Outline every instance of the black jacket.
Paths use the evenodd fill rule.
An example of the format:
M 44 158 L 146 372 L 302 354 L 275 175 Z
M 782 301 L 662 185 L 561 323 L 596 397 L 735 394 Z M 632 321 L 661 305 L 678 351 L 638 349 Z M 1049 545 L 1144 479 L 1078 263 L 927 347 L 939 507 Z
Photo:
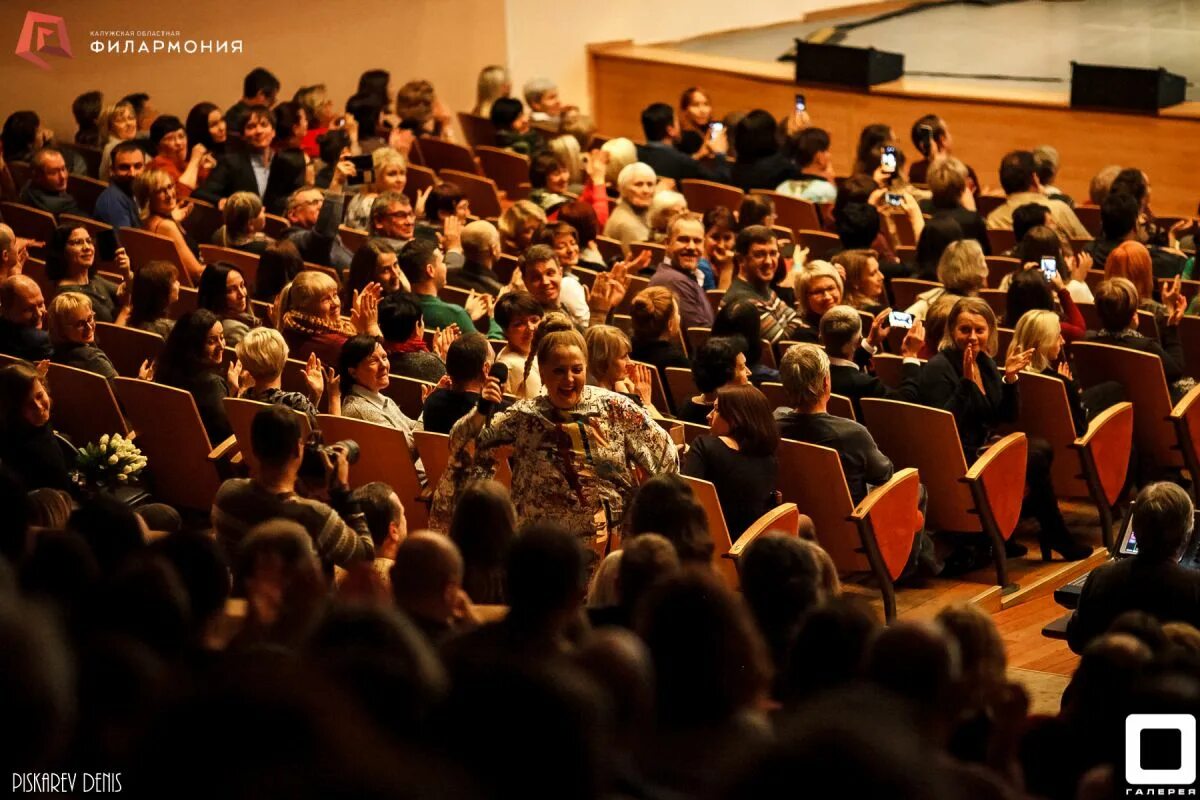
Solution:
M 991 255 L 990 244 L 988 237 L 986 223 L 982 216 L 975 211 L 968 210 L 960 206 L 952 208 L 933 208 L 932 213 L 933 218 L 948 217 L 958 222 L 966 238 L 974 239 L 979 242 L 985 256 Z
M 731 178 L 734 185 L 746 191 L 761 189 L 773 191 L 784 181 L 797 178 L 800 173 L 794 162 L 780 151 L 769 156 L 750 162 L 739 161 L 733 165 Z
M 50 358 L 52 354 L 52 348 L 48 334 L 45 330 L 24 326 L 18 326 L 6 319 L 0 318 L 0 353 L 33 362 Z
M 993 359 L 983 354 L 977 356 L 977 364 L 985 390 L 982 394 L 974 384 L 962 375 L 963 353 L 956 349 L 948 349 L 940 352 L 926 363 L 921 370 L 918 386 L 920 402 L 925 405 L 949 411 L 953 414 L 967 461 L 972 463 L 995 427 L 1002 423 L 1015 421 L 1018 414 L 1018 383 L 1005 383 L 1001 372 Z
M 919 401 L 919 390 L 918 383 L 922 365 L 910 362 L 902 365 L 902 384 L 894 389 L 887 387 L 875 376 L 856 368 L 840 364 L 832 364 L 830 368 L 831 392 L 848 397 L 853 405 L 856 418 L 861 421 L 863 417 L 860 402 L 861 398 L 878 398 L 915 403 Z
M 1166 382 L 1172 384 L 1184 377 L 1184 354 L 1178 335 L 1178 327 L 1162 325 L 1160 329 L 1161 343 L 1133 331 L 1112 332 L 1108 331 L 1088 331 L 1085 337 L 1086 341 L 1110 345 L 1152 354 L 1158 356 L 1162 361 Z
M 727 183 L 731 180 L 730 169 L 723 155 L 716 156 L 716 168 L 711 170 L 704 167 L 693 158 L 672 146 L 658 143 L 636 146 L 638 159 L 652 167 L 657 176 L 670 178 L 678 181 L 684 179 L 699 179 Z
M 504 281 L 490 268 L 474 262 L 465 262 L 462 267 L 447 270 L 447 283 L 451 286 L 497 296 L 504 285 Z
M 1089 575 L 1081 593 L 1078 606 L 1068 625 L 1068 644 L 1074 652 L 1081 652 L 1091 640 L 1102 634 L 1120 614 L 1132 610 L 1143 611 L 1156 617 L 1160 622 L 1179 621 L 1200 627 L 1200 571 L 1184 567 L 1172 560 L 1149 561 L 1142 555 L 1101 565 Z

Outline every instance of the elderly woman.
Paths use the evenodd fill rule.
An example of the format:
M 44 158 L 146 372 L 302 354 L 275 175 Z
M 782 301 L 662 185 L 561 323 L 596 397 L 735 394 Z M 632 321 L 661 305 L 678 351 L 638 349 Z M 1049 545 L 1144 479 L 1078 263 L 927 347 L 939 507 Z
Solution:
M 50 305 L 48 317 L 50 339 L 54 350 L 51 361 L 96 373 L 108 379 L 115 378 L 118 374 L 110 359 L 95 343 L 95 331 L 96 319 L 90 298 L 86 295 L 76 292 L 67 292 L 56 296 Z
M 944 298 L 958 298 L 977 295 L 981 289 L 985 287 L 988 275 L 988 267 L 979 243 L 972 239 L 962 239 L 950 243 L 943 252 L 937 267 L 937 277 L 942 286 L 919 294 L 916 301 L 907 309 L 907 313 L 921 319 L 925 318 L 934 304 Z
M 338 363 L 343 345 L 352 335 L 365 333 L 377 337 L 381 336 L 378 321 L 378 303 L 383 291 L 378 284 L 370 284 L 353 299 L 353 307 L 349 322 L 341 316 L 341 299 L 336 281 L 325 273 L 314 270 L 304 270 L 281 293 L 278 302 L 279 319 L 275 326 L 284 336 L 290 348 L 303 360 L 314 352 L 323 363 L 332 364 Z
M 156 118 L 149 130 L 149 144 L 155 155 L 146 168 L 165 171 L 174 179 L 178 198 L 187 198 L 200 182 L 206 179 L 216 163 L 204 144 L 197 142 L 188 153 L 188 136 L 183 123 L 177 116 L 163 115 Z
M 884 291 L 884 276 L 880 268 L 878 256 L 873 250 L 846 250 L 834 256 L 831 262 L 837 267 L 841 267 L 845 273 L 845 293 L 844 302 L 858 310 L 876 314 L 883 310 L 888 304 Z
M 381 393 L 390 383 L 390 366 L 387 352 L 376 337 L 360 334 L 348 339 L 343 346 L 337 363 L 342 395 L 342 416 L 394 428 L 403 433 L 420 482 L 425 484 L 425 473 L 417 452 L 412 433 L 418 427 L 416 422 L 405 415 L 393 399 Z
M 187 275 L 189 284 L 194 286 L 203 271 L 203 265 L 197 256 L 198 248 L 193 240 L 185 232 L 175 217 L 182 219 L 187 214 L 178 208 L 175 182 L 169 174 L 162 170 L 146 170 L 135 179 L 133 186 L 134 198 L 140 208 L 143 229 L 170 238 L 175 247 L 177 256 Z
M 1002 367 L 994 359 L 997 349 L 996 319 L 989 305 L 978 297 L 965 297 L 955 302 L 949 315 L 938 353 L 920 370 L 919 395 L 921 404 L 949 411 L 954 415 L 964 454 L 970 464 L 985 450 L 989 440 L 1002 424 L 1015 421 L 1018 410 L 1018 374 L 1030 365 L 1034 354 L 1033 350 L 1009 351 Z M 1050 478 L 1050 469 L 1053 453 L 1048 443 L 1032 437 L 1029 442 L 1026 477 L 1027 494 L 1022 515 L 1035 517 L 1040 524 L 1039 539 L 1043 560 L 1049 561 L 1052 551 L 1059 551 L 1066 560 L 1080 560 L 1090 554 L 1091 549 L 1072 538 L 1059 510 Z M 953 573 L 988 561 L 986 554 L 961 551 L 947 560 L 947 569 Z M 1009 555 L 1021 555 L 1021 548 L 1016 545 L 1009 547 Z M 973 240 L 965 240 L 970 244 L 979 245 Z
M 631 345 L 625 333 L 616 327 L 605 325 L 597 325 L 589 328 L 585 335 L 589 368 L 588 381 L 590 385 L 625 395 L 647 409 L 654 416 L 660 416 L 652 404 L 652 367 L 633 363 L 630 358 Z
M 131 140 L 136 136 L 138 126 L 136 113 L 130 102 L 123 101 L 106 107 L 99 117 L 100 134 L 105 140 L 100 162 L 99 177 L 101 181 L 108 181 L 111 173 L 111 151 L 119 142 Z
M 308 415 L 315 428 L 318 406 L 327 387 L 329 391 L 329 414 L 337 416 L 341 414 L 341 399 L 338 385 L 339 381 L 332 368 L 325 368 L 315 354 L 310 354 L 307 363 L 299 369 L 303 372 L 307 394 L 282 390 L 282 374 L 287 365 L 289 349 L 281 334 L 272 328 L 260 327 L 249 331 L 236 346 L 237 358 L 250 381 L 250 385 L 243 389 L 242 398 L 270 404 L 280 404 Z
M 666 242 L 672 222 L 681 215 L 688 211 L 687 201 L 682 194 L 674 191 L 663 191 L 657 193 L 652 199 L 646 216 L 650 231 L 649 242 L 662 243 Z
M 165 339 L 169 335 L 175 320 L 169 316 L 171 306 L 178 300 L 180 287 L 178 269 L 168 261 L 156 260 L 145 264 L 132 278 L 130 312 L 127 322 L 128 326 L 160 335 Z
M 512 255 L 522 256 L 532 243 L 535 235 L 547 222 L 546 215 L 540 207 L 528 200 L 519 200 L 504 211 L 498 221 L 498 228 L 503 252 Z
M 368 231 L 371 206 L 377 197 L 386 192 L 403 193 L 407 180 L 407 159 L 398 151 L 389 147 L 381 147 L 372 152 L 372 168 L 374 180 L 363 187 L 362 191 L 352 196 L 347 203 L 344 224 L 348 227 Z M 425 195 L 419 195 L 414 212 L 419 220 L 424 216 Z
M 819 329 L 820 320 L 824 313 L 835 306 L 840 304 L 843 293 L 843 283 L 841 275 L 833 265 L 825 261 L 812 261 L 794 274 L 794 288 L 797 307 L 802 323 L 792 337 L 795 341 L 814 343 L 820 343 Z
M 242 271 L 235 265 L 225 262 L 216 262 L 206 266 L 198 287 L 197 305 L 214 313 L 221 319 L 227 345 L 236 346 L 249 330 L 258 326 L 260 322 L 254 315 L 248 296 L 247 285 Z
M 475 410 L 460 420 L 451 431 L 451 460 L 435 495 L 432 526 L 446 531 L 456 495 L 472 479 L 492 477 L 500 448 L 512 447 L 512 499 L 522 522 L 544 519 L 561 524 L 576 535 L 593 554 L 592 569 L 612 545 L 608 536 L 621 525 L 625 508 L 638 484 L 637 469 L 647 475 L 678 472 L 678 456 L 669 436 L 634 401 L 613 392 L 586 385 L 586 342 L 576 330 L 548 333 L 538 345 L 537 356 L 545 393 L 531 400 L 520 400 L 508 409 L 491 415 Z M 498 404 L 503 398 L 498 380 L 490 376 L 481 394 L 482 400 Z
M 226 200 L 223 212 L 224 224 L 214 234 L 212 240 L 213 244 L 261 256 L 273 241 L 264 234 L 266 222 L 266 212 L 261 198 L 253 192 L 235 192 Z
M 111 323 L 116 322 L 123 323 L 128 314 L 127 298 L 116 285 L 96 272 L 96 246 L 87 227 L 68 225 L 59 225 L 50 241 L 46 267 L 46 275 L 54 284 L 56 293 L 77 292 L 87 295 L 92 302 L 93 309 L 99 321 Z M 129 259 L 122 248 L 117 251 L 116 266 L 125 275 L 127 281 L 131 280 Z
M 624 168 L 638 161 L 636 145 L 629 138 L 619 137 L 607 141 L 600 148 L 608 160 L 605 176 L 607 193 L 614 199 L 619 199 L 618 181 L 620 174 Z
M 633 242 L 648 241 L 651 233 L 648 215 L 655 193 L 657 177 L 653 169 L 643 162 L 635 162 L 621 170 L 617 180 L 617 185 L 621 199 L 613 210 L 604 228 L 604 235 L 620 241 L 627 255 Z

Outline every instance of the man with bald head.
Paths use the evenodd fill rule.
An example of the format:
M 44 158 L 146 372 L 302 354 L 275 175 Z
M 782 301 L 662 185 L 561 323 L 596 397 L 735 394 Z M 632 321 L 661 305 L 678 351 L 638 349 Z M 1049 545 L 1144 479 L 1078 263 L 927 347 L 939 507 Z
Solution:
M 445 535 L 429 531 L 421 531 L 409 535 L 396 550 L 394 563 L 390 572 L 393 596 L 399 609 L 408 615 L 435 646 L 460 629 L 460 616 L 470 604 L 461 588 L 464 564 L 457 546 Z
M 497 296 L 504 285 L 504 280 L 493 270 L 501 253 L 501 246 L 499 232 L 493 224 L 485 220 L 477 220 L 466 225 L 462 230 L 461 239 L 464 261 L 462 266 L 448 270 L 447 284 L 456 287 Z
M 0 353 L 34 362 L 50 358 L 52 351 L 48 335 L 45 329 L 47 314 L 46 305 L 40 288 L 34 280 L 22 274 L 14 274 L 0 281 Z
M 28 257 L 28 240 L 16 236 L 12 228 L 0 222 L 0 280 L 22 273 L 24 265 Z
M 63 154 L 58 150 L 51 148 L 42 148 L 35 152 L 31 159 L 31 180 L 20 193 L 20 203 L 43 210 L 55 215 L 66 213 L 87 216 L 86 212 L 78 205 L 74 197 L 67 192 L 68 170 Z

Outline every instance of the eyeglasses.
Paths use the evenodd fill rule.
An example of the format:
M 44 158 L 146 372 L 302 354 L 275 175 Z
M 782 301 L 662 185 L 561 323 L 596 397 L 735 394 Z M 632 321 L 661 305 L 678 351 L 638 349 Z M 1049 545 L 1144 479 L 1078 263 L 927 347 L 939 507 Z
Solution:
M 86 318 L 78 320 L 73 323 L 73 327 L 81 330 L 85 330 L 95 326 L 96 322 L 95 314 L 91 314 Z
M 73 247 L 79 247 L 90 246 L 94 244 L 94 240 L 91 237 L 83 239 L 74 239 L 68 240 L 66 244 Z
M 380 217 L 387 218 L 397 218 L 401 220 L 411 219 L 415 217 L 411 210 L 398 210 L 396 211 L 390 211 L 379 214 Z

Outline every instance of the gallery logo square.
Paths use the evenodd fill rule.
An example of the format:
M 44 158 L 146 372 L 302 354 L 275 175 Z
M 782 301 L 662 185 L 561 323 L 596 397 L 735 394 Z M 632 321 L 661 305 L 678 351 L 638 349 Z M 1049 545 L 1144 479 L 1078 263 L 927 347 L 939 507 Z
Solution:
M 26 15 L 15 53 L 17 55 L 44 69 L 51 69 L 42 55 L 54 55 L 69 59 L 72 55 L 65 20 L 60 16 L 29 11 Z
M 1197 781 L 1197 727 L 1195 717 L 1189 714 L 1132 714 L 1127 717 L 1125 727 L 1126 783 L 1133 785 L 1159 785 L 1166 786 L 1191 785 Z

